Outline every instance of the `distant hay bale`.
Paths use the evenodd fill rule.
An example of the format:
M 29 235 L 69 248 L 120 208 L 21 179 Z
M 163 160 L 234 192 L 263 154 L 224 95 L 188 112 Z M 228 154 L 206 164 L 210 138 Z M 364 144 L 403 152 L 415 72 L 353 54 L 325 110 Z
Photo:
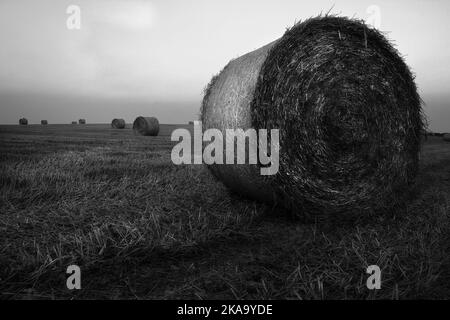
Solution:
M 48 121 L 46 120 L 41 120 L 41 125 L 47 125 L 48 123 Z
M 28 124 L 28 120 L 26 118 L 23 118 L 19 119 L 19 124 L 22 125 L 27 125 Z
M 447 133 L 443 135 L 443 140 L 449 142 L 450 142 L 450 133 Z
M 190 125 L 194 125 L 194 121 L 189 121 L 188 124 Z
M 126 124 L 124 119 L 120 119 L 114 118 L 116 119 L 113 119 L 111 123 L 111 127 L 115 129 L 124 129 L 126 125 Z
M 72 125 L 76 125 L 77 123 L 77 121 L 72 121 L 71 123 Z
M 86 120 L 84 119 L 79 119 L 78 123 L 81 124 L 86 124 Z
M 422 130 L 424 125 L 420 99 L 411 72 L 399 54 L 379 31 L 367 27 L 364 22 L 343 17 L 327 16 L 313 18 L 297 24 L 286 32 L 280 39 L 231 61 L 207 86 L 201 109 L 202 129 L 216 128 L 223 132 L 227 129 L 280 129 L 280 171 L 274 176 L 260 176 L 259 165 L 230 165 L 214 164 L 208 166 L 212 173 L 227 186 L 239 194 L 266 202 L 280 204 L 293 212 L 307 215 L 320 214 L 372 212 L 390 207 L 401 200 L 417 173 Z
M 156 117 L 144 117 L 140 116 L 135 119 L 135 120 L 133 124 L 133 130 L 135 134 L 137 134 L 147 136 L 157 136 L 159 132 L 159 123 Z

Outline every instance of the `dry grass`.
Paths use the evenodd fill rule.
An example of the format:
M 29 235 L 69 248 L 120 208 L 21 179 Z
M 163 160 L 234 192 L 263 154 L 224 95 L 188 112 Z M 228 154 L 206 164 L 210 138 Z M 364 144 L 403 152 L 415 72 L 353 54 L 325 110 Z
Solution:
M 113 130 L 108 126 L 33 125 L 29 126 L 0 126 L 0 298 L 99 298 L 103 299 L 210 298 L 377 299 L 450 298 L 450 144 L 443 142 L 441 138 L 429 137 L 423 149 L 421 171 L 415 188 L 417 195 L 407 206 L 380 216 L 356 220 L 352 223 L 328 220 L 320 223 L 307 223 L 269 207 L 231 195 L 203 166 L 174 166 L 170 161 L 171 142 L 169 136 L 175 126 L 162 126 L 159 137 L 134 136 L 131 129 Z M 74 292 L 65 289 L 66 267 L 74 262 L 82 269 L 82 290 Z M 365 268 L 370 264 L 378 264 L 382 270 L 382 290 L 367 291 Z

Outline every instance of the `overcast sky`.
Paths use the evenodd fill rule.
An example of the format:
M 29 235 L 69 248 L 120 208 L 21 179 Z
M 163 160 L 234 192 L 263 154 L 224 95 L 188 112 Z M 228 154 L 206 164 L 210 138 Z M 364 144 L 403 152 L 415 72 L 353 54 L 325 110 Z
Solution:
M 432 130 L 450 132 L 450 74 L 449 70 L 450 52 L 449 22 L 450 0 L 361 1 L 243 0 L 155 0 L 151 1 L 131 0 L 0 0 L 0 123 L 17 123 L 19 117 L 26 116 L 31 123 L 37 123 L 42 119 L 48 119 L 50 123 L 68 123 L 79 118 L 85 118 L 90 122 L 108 122 L 114 117 L 121 117 L 130 122 L 138 115 L 155 115 L 164 123 L 184 123 L 197 117 L 203 89 L 213 75 L 219 71 L 229 60 L 266 44 L 282 36 L 286 28 L 298 21 L 333 8 L 330 12 L 375 21 L 374 4 L 380 11 L 380 29 L 387 32 L 414 72 L 422 97 L 426 103 L 425 109 Z M 77 5 L 81 11 L 81 29 L 72 31 L 67 28 L 67 20 L 71 15 L 66 12 L 69 5 Z

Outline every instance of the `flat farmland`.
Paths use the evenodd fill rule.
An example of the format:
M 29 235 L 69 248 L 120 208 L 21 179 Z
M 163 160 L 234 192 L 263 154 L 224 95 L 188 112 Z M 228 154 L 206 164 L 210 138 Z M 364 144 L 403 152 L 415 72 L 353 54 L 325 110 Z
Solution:
M 187 125 L 162 125 L 159 137 L 134 136 L 129 124 L 124 130 L 112 129 L 106 124 L 82 125 L 58 125 L 0 126 L 0 299 L 7 299 L 94 299 L 369 299 L 450 298 L 450 144 L 437 137 L 430 137 L 424 142 L 421 158 L 421 169 L 408 204 L 393 211 L 349 221 L 340 220 L 338 216 L 319 221 L 307 221 L 278 209 L 245 199 L 231 193 L 201 165 L 174 165 L 170 158 L 171 148 L 177 143 L 169 141 L 171 132 L 178 127 L 191 128 Z M 82 290 L 66 289 L 66 268 L 73 263 L 81 268 Z M 382 270 L 382 286 L 380 290 L 368 290 L 366 268 L 375 264 Z

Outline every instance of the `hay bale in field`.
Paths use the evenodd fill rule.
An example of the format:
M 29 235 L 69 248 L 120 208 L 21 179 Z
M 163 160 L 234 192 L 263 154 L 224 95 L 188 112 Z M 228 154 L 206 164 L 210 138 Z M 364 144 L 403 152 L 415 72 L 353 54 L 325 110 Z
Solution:
M 450 142 L 450 133 L 447 133 L 443 135 L 443 140 L 449 142 Z
M 48 123 L 48 121 L 46 120 L 41 120 L 41 125 L 47 125 Z
M 27 125 L 28 124 L 28 120 L 26 118 L 23 118 L 19 119 L 19 124 L 22 125 Z
M 367 27 L 364 22 L 343 17 L 326 16 L 309 19 L 292 27 L 280 39 L 231 61 L 207 86 L 201 109 L 202 129 L 216 128 L 220 130 L 231 129 L 280 129 L 280 171 L 274 176 L 260 176 L 260 165 L 208 165 L 211 172 L 227 186 L 239 194 L 263 201 L 281 204 L 293 212 L 304 214 L 358 213 L 386 208 L 399 202 L 407 187 L 415 178 L 418 166 L 421 132 L 424 126 L 420 98 L 411 72 L 399 54 L 379 31 Z
M 79 119 L 78 123 L 81 124 L 86 124 L 86 120 L 84 119 Z
M 190 125 L 194 125 L 194 121 L 189 121 L 188 124 Z
M 116 118 L 112 120 L 111 127 L 115 129 L 124 129 L 126 125 L 126 124 L 124 119 L 118 119 Z
M 137 134 L 147 136 L 157 136 L 159 132 L 159 123 L 156 117 L 144 117 L 140 116 L 135 119 L 135 120 L 133 124 L 133 130 L 135 134 Z
M 76 125 L 77 123 L 77 121 L 72 121 L 71 123 L 72 125 Z

